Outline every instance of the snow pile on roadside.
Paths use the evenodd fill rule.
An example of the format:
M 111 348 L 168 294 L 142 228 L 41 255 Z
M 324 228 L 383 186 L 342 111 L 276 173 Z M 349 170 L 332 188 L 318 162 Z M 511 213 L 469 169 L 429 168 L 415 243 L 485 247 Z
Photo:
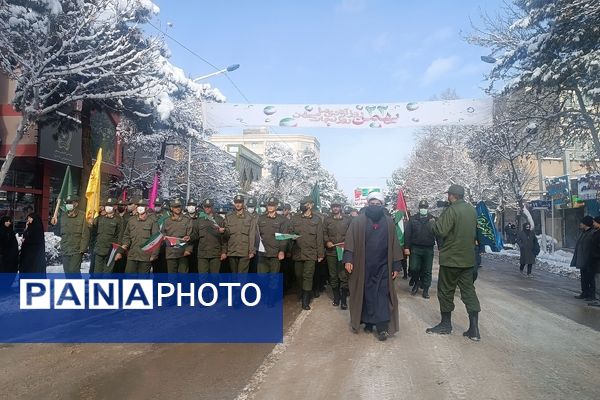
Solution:
M 46 265 L 52 265 L 61 262 L 60 257 L 60 245 L 61 237 L 57 236 L 52 232 L 45 232 L 45 245 L 46 261 Z
M 570 264 L 573 254 L 563 250 L 558 250 L 553 253 L 542 252 L 538 255 L 534 269 L 538 269 L 575 279 L 580 279 L 580 271 L 574 267 L 571 267 Z M 486 250 L 487 256 L 492 256 L 496 258 L 500 258 L 515 265 L 519 265 L 519 260 L 520 254 L 518 250 L 503 250 L 497 253 L 494 253 Z
M 48 273 L 64 273 L 63 267 L 62 263 L 57 265 L 51 265 L 47 266 L 46 271 Z M 89 271 L 90 266 L 90 262 L 82 262 L 81 267 L 81 273 L 88 273 Z

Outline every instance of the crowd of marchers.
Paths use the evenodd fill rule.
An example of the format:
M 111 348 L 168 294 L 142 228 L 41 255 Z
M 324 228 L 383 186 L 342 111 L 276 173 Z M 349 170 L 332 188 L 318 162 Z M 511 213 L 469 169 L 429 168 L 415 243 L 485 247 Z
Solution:
M 438 282 L 441 322 L 426 332 L 449 335 L 452 331 L 451 314 L 454 309 L 454 292 L 458 286 L 470 317 L 470 329 L 463 335 L 479 341 L 478 316 L 480 308 L 474 286 L 477 271 L 476 242 L 476 212 L 472 205 L 464 201 L 464 188 L 453 184 L 448 191 L 448 205 L 437 219 L 431 215 L 426 201 L 419 202 L 419 213 L 407 220 L 394 221 L 386 207 L 384 196 L 378 192 L 369 193 L 367 205 L 359 211 L 333 201 L 328 213 L 317 212 L 312 197 L 304 197 L 295 213 L 290 204 L 282 204 L 276 197 L 269 197 L 264 208 L 257 209 L 256 199 L 237 195 L 232 199 L 233 211 L 216 210 L 211 199 L 201 201 L 173 199 L 168 202 L 156 199 L 150 208 L 147 199 L 121 200 L 106 198 L 102 203 L 99 216 L 87 221 L 76 196 L 65 197 L 65 211 L 51 222 L 58 226 L 61 237 L 60 249 L 64 273 L 80 276 L 84 254 L 90 254 L 90 274 L 137 273 L 283 273 L 285 289 L 297 286 L 303 310 L 309 310 L 312 299 L 321 295 L 327 283 L 332 290 L 332 306 L 349 309 L 352 331 L 357 332 L 362 324 L 366 333 L 375 331 L 381 341 L 398 330 L 398 307 L 394 281 L 401 273 L 404 280 L 409 278 L 413 295 L 421 289 L 424 298 L 429 299 L 434 248 L 437 242 L 440 252 L 440 272 Z M 29 214 L 19 251 L 10 216 L 2 217 L 0 264 L 4 273 L 45 273 L 44 240 L 41 218 L 35 214 Z M 399 223 L 404 226 L 405 240 L 401 245 L 398 233 Z

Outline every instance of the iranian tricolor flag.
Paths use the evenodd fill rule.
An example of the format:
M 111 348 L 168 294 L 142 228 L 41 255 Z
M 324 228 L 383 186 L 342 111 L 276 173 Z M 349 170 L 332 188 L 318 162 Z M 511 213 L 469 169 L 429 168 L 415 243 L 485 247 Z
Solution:
M 404 220 L 408 218 L 407 208 L 403 193 L 400 188 L 398 195 L 394 215 L 394 219 L 396 227 L 396 233 L 400 246 L 404 246 Z
M 183 240 L 183 238 L 168 236 L 164 236 L 164 240 L 167 241 L 168 245 L 171 247 L 179 247 L 179 248 L 187 246 L 187 242 Z
M 149 239 L 142 245 L 141 249 L 146 252 L 153 252 L 159 248 L 164 238 L 163 234 L 159 231 L 152 235 L 151 235 Z

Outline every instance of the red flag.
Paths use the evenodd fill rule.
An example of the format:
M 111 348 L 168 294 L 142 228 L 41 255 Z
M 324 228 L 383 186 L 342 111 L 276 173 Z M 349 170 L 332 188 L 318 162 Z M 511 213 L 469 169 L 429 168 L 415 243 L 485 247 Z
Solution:
M 407 215 L 407 207 L 402 190 L 401 188 L 398 193 L 396 205 L 396 211 L 400 211 L 404 212 L 405 215 Z

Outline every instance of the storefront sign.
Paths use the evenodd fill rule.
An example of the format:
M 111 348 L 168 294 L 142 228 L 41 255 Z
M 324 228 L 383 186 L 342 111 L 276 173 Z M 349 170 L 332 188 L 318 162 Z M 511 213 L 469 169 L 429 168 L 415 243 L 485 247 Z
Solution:
M 597 199 L 600 188 L 600 175 L 586 175 L 578 178 L 577 184 L 578 188 L 578 197 L 583 200 L 593 200 Z
M 81 139 L 81 128 L 69 129 L 61 129 L 57 123 L 41 124 L 39 138 L 40 136 L 39 157 L 46 159 L 73 166 L 82 167 L 82 157 L 81 148 L 82 144 Z

